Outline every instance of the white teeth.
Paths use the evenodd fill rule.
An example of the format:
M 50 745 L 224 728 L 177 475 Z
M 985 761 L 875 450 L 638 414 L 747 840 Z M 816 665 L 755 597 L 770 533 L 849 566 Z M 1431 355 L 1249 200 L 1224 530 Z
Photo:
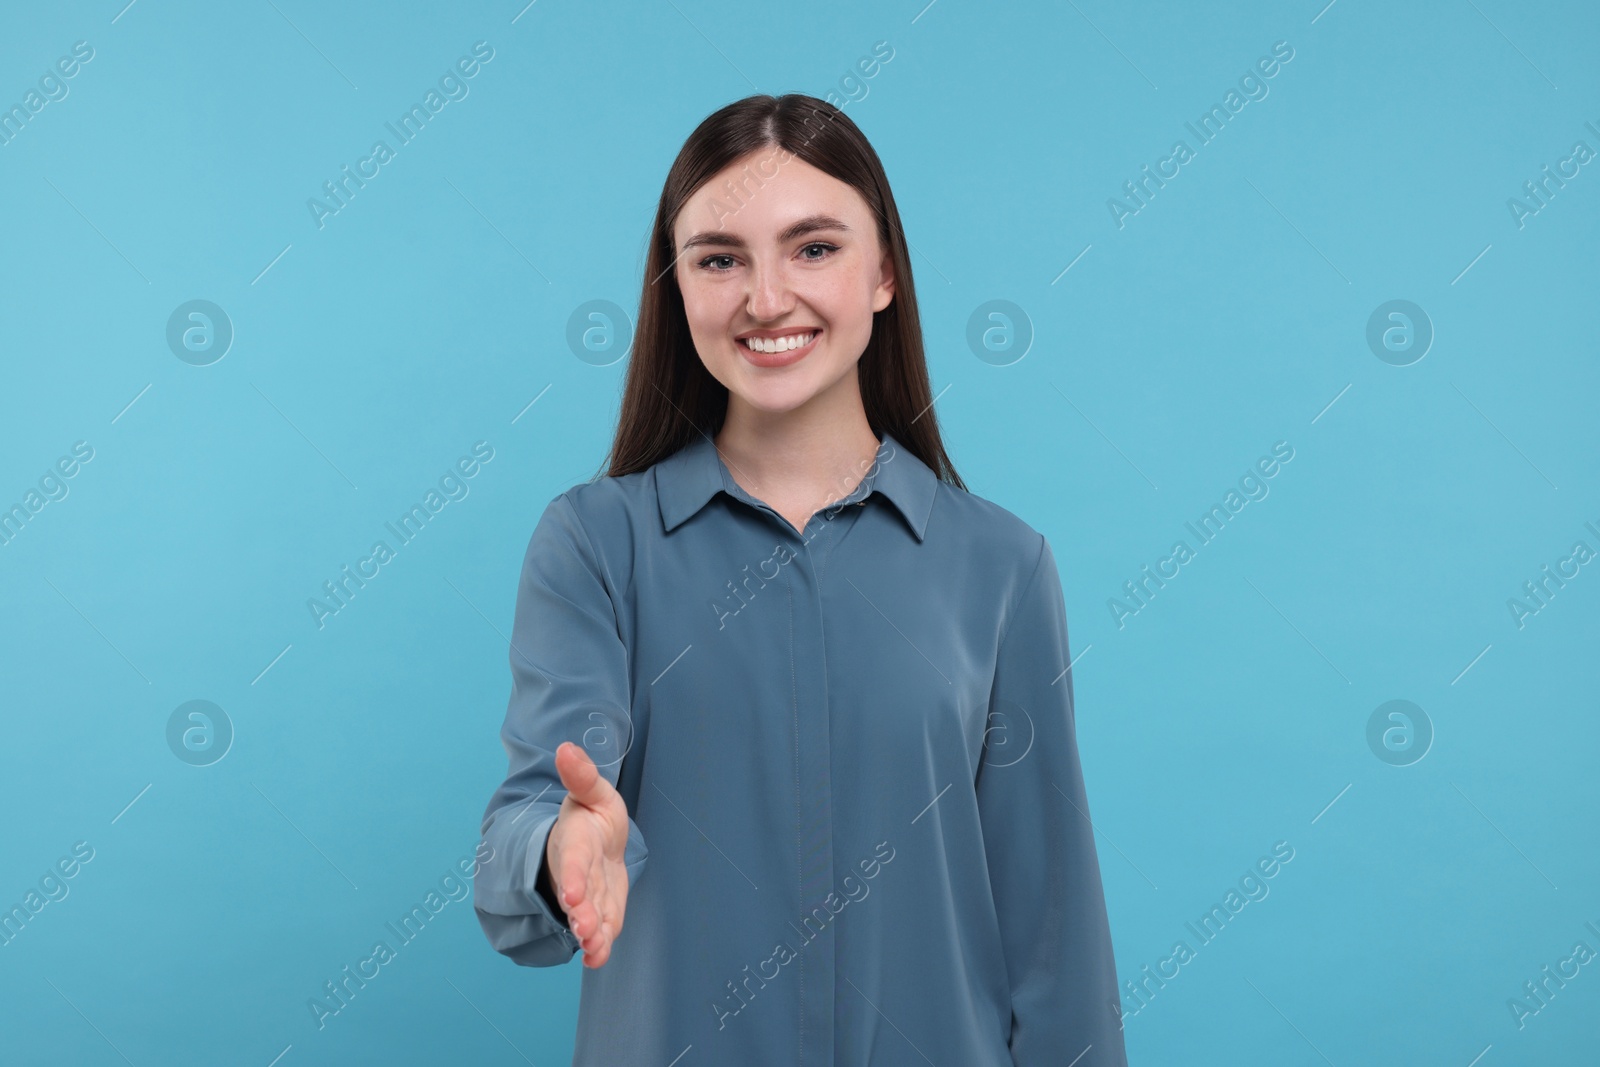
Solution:
M 766 353 L 777 353 L 803 347 L 815 337 L 815 331 L 799 335 L 795 335 L 774 339 L 749 338 L 741 342 L 754 350 Z

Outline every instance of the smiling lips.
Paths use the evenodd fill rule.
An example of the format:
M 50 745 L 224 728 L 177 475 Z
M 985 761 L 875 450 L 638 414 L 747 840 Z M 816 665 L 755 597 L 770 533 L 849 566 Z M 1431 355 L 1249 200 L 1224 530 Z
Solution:
M 759 332 L 736 339 L 746 359 L 754 365 L 764 367 L 778 367 L 797 362 L 811 351 L 822 331 L 815 329 L 772 336 Z

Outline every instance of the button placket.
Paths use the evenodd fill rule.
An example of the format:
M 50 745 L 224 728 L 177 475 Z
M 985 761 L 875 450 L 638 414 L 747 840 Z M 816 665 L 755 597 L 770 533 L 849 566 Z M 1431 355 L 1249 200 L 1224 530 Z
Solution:
M 808 935 L 800 950 L 801 1041 L 798 1056 L 799 1067 L 831 1067 L 833 1060 L 836 944 L 836 924 L 824 901 L 834 888 L 831 764 L 831 732 L 822 590 L 814 558 L 808 549 L 797 553 L 785 568 L 791 588 L 792 635 L 791 666 L 797 797 L 795 846 L 798 868 L 796 933 Z M 819 908 L 822 918 L 805 922 Z

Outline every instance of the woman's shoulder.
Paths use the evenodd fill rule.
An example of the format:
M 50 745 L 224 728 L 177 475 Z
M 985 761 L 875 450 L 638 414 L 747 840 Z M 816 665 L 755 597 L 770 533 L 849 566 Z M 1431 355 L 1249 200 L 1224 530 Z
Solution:
M 614 530 L 633 527 L 640 514 L 653 514 L 657 508 L 651 471 L 647 470 L 619 476 L 600 475 L 562 490 L 549 500 L 545 510 L 570 510 L 592 539 L 598 541 Z
M 1030 571 L 1048 545 L 1045 536 L 1018 513 L 981 495 L 941 482 L 934 520 L 944 519 L 943 524 L 957 537 L 975 549 L 993 553 L 1013 560 Z

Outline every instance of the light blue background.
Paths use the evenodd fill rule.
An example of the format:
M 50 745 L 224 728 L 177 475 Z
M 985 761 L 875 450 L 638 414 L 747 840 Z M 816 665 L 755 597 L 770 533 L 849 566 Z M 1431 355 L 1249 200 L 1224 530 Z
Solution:
M 1073 640 L 1079 730 L 1121 978 L 1157 962 L 1279 840 L 1295 859 L 1126 1024 L 1130 1061 L 1142 1064 L 1592 1064 L 1600 963 L 1590 963 L 1519 1030 L 1506 1003 L 1600 927 L 1596 698 L 1600 566 L 1588 565 L 1520 629 L 1506 603 L 1600 524 L 1595 406 L 1600 164 L 1589 164 L 1519 229 L 1506 203 L 1581 140 L 1600 151 L 1600 13 L 1589 4 L 1431 3 L 1062 4 L 666 2 L 322 5 L 293 0 L 210 3 L 9 4 L 0 41 L 0 105 L 10 107 L 79 39 L 95 55 L 0 153 L 0 505 L 10 507 L 79 439 L 95 456 L 1 553 L 1 903 L 9 909 L 79 840 L 96 854 L 0 954 L 0 1062 L 102 1064 L 564 1063 L 570 1061 L 580 967 L 519 969 L 489 949 L 466 901 L 453 902 L 321 1030 L 306 1004 L 473 849 L 482 808 L 506 768 L 497 735 L 509 690 L 506 647 L 522 550 L 546 502 L 597 471 L 612 433 L 625 360 L 570 350 L 568 317 L 591 299 L 636 309 L 648 226 L 672 155 L 706 113 L 753 91 L 829 93 L 883 39 L 895 53 L 846 107 L 885 160 L 912 245 L 940 423 L 967 485 L 1045 532 L 1061 564 Z M 480 440 L 494 460 L 322 630 L 305 605 Z M 495 58 L 321 230 L 305 205 L 480 39 Z M 1106 605 L 1280 440 L 1295 452 L 1268 487 L 1121 629 Z M 225 759 L 194 768 L 167 748 L 167 718 L 193 698 L 220 704 L 237 732 Z M 1421 762 L 1391 767 L 1367 747 L 1367 718 L 1391 698 L 1417 702 L 1437 733 Z M 236 337 L 221 361 L 197 368 L 167 348 L 167 317 L 192 298 L 225 308 Z M 1393 298 L 1420 304 L 1436 332 L 1425 358 L 1397 368 L 1367 347 L 1368 316 Z M 1001 367 L 967 347 L 968 317 L 995 298 L 1022 307 L 1034 337 L 1025 357 Z M 1280 40 L 1295 58 L 1204 148 L 1185 130 Z M 1182 137 L 1196 157 L 1119 230 L 1105 202 Z

